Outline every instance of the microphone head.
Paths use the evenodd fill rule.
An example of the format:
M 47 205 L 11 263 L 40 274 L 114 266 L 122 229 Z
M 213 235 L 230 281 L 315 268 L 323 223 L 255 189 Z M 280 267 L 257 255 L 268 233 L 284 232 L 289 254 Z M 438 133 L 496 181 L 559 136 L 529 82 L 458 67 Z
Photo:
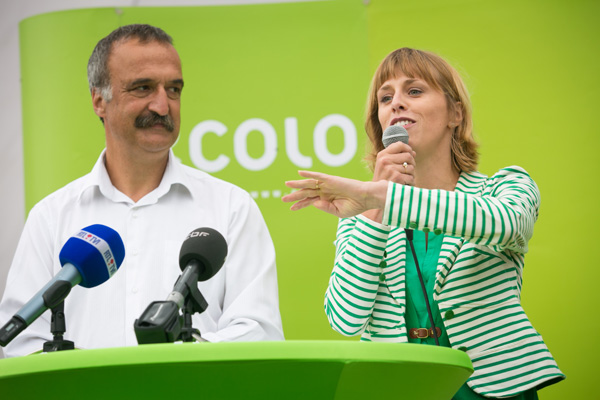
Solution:
M 391 125 L 383 131 L 382 140 L 383 144 L 385 149 L 386 148 L 393 143 L 400 141 L 408 145 L 409 136 L 407 130 L 403 127 L 399 125 Z
M 195 260 L 199 261 L 201 266 L 198 280 L 203 281 L 208 280 L 218 272 L 224 263 L 228 251 L 227 244 L 223 236 L 217 231 L 211 228 L 198 228 L 190 233 L 183 242 L 180 252 L 179 261 L 181 270 L 184 270 L 190 261 Z
M 72 264 L 79 272 L 82 278 L 80 285 L 87 288 L 98 286 L 108 280 L 118 269 L 122 263 L 125 256 L 125 250 L 123 242 L 119 234 L 113 229 L 103 225 L 97 224 L 83 228 L 80 232 L 68 239 L 68 240 L 60 251 L 59 258 L 61 265 Z

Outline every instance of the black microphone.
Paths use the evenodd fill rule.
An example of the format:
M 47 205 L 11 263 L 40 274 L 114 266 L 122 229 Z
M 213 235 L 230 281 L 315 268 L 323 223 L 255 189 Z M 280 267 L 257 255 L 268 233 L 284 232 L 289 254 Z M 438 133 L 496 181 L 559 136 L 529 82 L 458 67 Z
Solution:
M 408 145 L 409 137 L 407 130 L 403 127 L 399 125 L 391 125 L 383 131 L 382 140 L 383 144 L 385 149 L 386 148 L 393 143 L 400 141 Z
M 198 281 L 206 281 L 216 274 L 224 263 L 228 250 L 226 241 L 219 232 L 211 228 L 200 228 L 193 231 L 187 236 L 182 245 L 179 258 L 180 267 L 183 271 L 177 280 L 172 291 L 167 297 L 165 301 L 158 301 L 152 302 L 134 323 L 134 329 L 139 344 L 173 342 L 177 340 L 182 330 L 183 322 L 178 311 L 189 301 L 192 309 L 187 311 L 202 313 L 209 306 L 197 288 Z
M 5 346 L 34 321 L 45 311 L 59 304 L 67 297 L 72 287 L 78 284 L 83 287 L 90 288 L 102 284 L 114 275 L 120 266 L 125 256 L 125 249 L 121 238 L 115 230 L 103 225 L 96 224 L 83 228 L 80 232 L 68 239 L 58 255 L 63 269 L 52 279 L 17 312 L 10 321 L 0 329 L 0 345 Z
M 197 270 L 197 277 L 196 282 L 208 280 L 220 270 L 225 261 L 228 249 L 227 244 L 223 236 L 217 231 L 211 228 L 198 228 L 190 233 L 186 238 L 183 243 L 180 251 L 179 260 L 180 267 L 183 272 L 182 277 L 186 275 L 186 271 Z M 174 286 L 174 292 L 179 290 L 177 284 Z M 180 290 L 186 290 L 181 287 Z

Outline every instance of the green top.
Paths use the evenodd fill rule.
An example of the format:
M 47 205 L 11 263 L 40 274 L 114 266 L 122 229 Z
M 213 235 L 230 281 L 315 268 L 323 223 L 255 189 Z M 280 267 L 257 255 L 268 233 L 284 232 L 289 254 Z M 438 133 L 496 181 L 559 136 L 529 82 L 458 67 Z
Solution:
M 443 234 L 426 233 L 422 231 L 414 231 L 413 243 L 432 312 L 435 326 L 440 328 L 442 333 L 438 339 L 440 346 L 451 347 L 437 303 L 433 300 L 433 289 L 439 256 L 444 236 Z M 430 328 L 431 326 L 415 263 L 410 247 L 407 243 L 406 272 L 406 314 L 405 314 L 407 330 L 414 328 Z M 490 399 L 479 395 L 470 389 L 466 382 L 453 397 L 453 400 L 479 400 Z M 536 389 L 532 389 L 511 398 L 511 400 L 534 400 L 538 398 Z M 435 345 L 435 338 L 414 339 L 409 336 L 408 341 L 412 343 Z
M 438 260 L 442 243 L 444 236 L 443 234 L 436 235 L 432 232 L 428 234 L 422 231 L 414 231 L 413 243 L 425 285 L 434 320 L 435 326 L 442 330 L 442 335 L 438 339 L 441 346 L 451 347 L 447 336 L 439 309 L 433 298 L 433 289 Z M 409 246 L 407 244 L 406 273 L 406 291 L 407 295 L 406 312 L 406 317 L 407 330 L 414 328 L 429 328 L 431 327 L 425 302 L 412 253 Z M 408 341 L 412 343 L 436 345 L 434 338 L 414 339 L 409 337 Z M 427 251 L 426 249 L 425 240 L 426 236 L 428 240 Z

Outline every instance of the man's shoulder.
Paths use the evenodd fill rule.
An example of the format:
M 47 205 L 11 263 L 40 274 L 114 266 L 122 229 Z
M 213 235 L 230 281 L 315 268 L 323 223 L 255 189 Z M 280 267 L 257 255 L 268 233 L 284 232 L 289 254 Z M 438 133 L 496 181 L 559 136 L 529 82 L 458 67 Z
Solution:
M 245 197 L 250 197 L 247 191 L 238 186 L 237 185 L 227 181 L 213 176 L 205 172 L 195 168 L 180 164 L 181 170 L 188 180 L 191 186 L 190 191 L 200 187 L 203 189 L 208 188 L 222 192 L 230 192 L 233 194 Z
M 70 182 L 41 199 L 33 208 L 38 208 L 48 206 L 52 207 L 63 206 L 68 206 L 77 200 L 85 189 L 89 186 L 89 173 Z

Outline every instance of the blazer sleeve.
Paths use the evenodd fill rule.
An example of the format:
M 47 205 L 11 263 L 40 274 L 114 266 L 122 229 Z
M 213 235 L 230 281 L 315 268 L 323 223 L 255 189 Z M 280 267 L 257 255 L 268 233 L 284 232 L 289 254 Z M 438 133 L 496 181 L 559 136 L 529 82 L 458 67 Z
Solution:
M 325 312 L 332 328 L 345 336 L 354 336 L 363 332 L 371 316 L 379 286 L 379 281 L 383 268 L 382 262 L 390 228 L 374 222 L 364 216 L 358 216 L 352 218 L 340 219 L 336 239 L 336 257 L 325 298 Z
M 427 230 L 463 238 L 467 241 L 492 248 L 500 252 L 508 250 L 523 254 L 528 251 L 528 242 L 533 234 L 533 226 L 538 217 L 540 202 L 540 194 L 537 186 L 526 171 L 518 167 L 506 167 L 490 178 L 482 182 L 477 190 L 469 189 L 462 191 L 428 190 L 393 183 L 389 183 L 383 219 L 384 223 L 391 226 L 421 230 Z

